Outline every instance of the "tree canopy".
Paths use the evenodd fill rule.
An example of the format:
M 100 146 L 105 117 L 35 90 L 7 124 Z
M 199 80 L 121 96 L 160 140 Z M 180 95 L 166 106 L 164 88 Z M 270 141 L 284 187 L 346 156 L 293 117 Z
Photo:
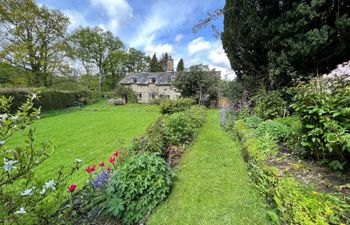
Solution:
M 185 71 L 184 70 L 184 62 L 182 58 L 181 58 L 179 62 L 178 63 L 176 71 L 179 72 Z
M 251 81 L 255 83 L 260 82 L 268 88 L 273 89 L 291 85 L 294 79 L 303 79 L 328 72 L 338 64 L 350 58 L 350 0 L 328 1 L 320 0 L 298 1 L 285 0 L 279 1 L 226 0 L 226 4 L 223 11 L 224 17 L 224 29 L 222 36 L 223 47 L 228 56 L 232 67 L 237 74 L 238 80 L 242 79 L 243 75 L 252 77 Z

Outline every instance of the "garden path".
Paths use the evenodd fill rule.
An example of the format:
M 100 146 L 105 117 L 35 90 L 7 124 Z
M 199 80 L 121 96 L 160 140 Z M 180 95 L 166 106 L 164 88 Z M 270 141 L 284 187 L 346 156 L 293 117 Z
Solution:
M 219 122 L 219 110 L 209 110 L 207 119 L 194 143 L 189 149 L 178 168 L 177 177 L 175 181 L 174 189 L 168 199 L 160 205 L 150 218 L 147 224 L 170 224 L 174 225 L 179 224 L 187 224 L 191 225 L 196 224 L 211 224 L 215 225 L 228 224 L 268 224 L 266 213 L 263 207 L 263 201 L 249 180 L 247 167 L 241 154 L 241 148 L 239 143 L 232 140 L 229 134 L 221 129 Z

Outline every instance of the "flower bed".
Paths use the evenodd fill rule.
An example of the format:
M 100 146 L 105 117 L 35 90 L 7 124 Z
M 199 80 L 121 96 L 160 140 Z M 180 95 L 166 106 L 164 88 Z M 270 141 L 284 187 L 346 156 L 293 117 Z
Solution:
M 176 165 L 179 161 L 184 153 L 186 148 L 192 141 L 204 121 L 206 113 L 204 108 L 198 106 L 194 106 L 183 111 L 162 116 L 153 124 L 149 127 L 143 136 L 135 139 L 129 149 L 120 149 L 116 151 L 105 161 L 86 167 L 85 171 L 88 177 L 89 184 L 82 188 L 76 193 L 76 185 L 72 184 L 67 188 L 71 195 L 71 199 L 63 204 L 62 209 L 68 204 L 71 210 L 58 212 L 55 217 L 57 221 L 61 219 L 74 223 L 94 223 L 98 224 L 102 221 L 104 222 L 128 224 L 138 224 L 146 221 L 149 215 L 156 206 L 167 197 L 172 188 L 174 173 L 171 167 Z
M 299 160 L 289 166 L 285 166 L 285 159 L 287 155 L 279 152 L 279 134 L 273 134 L 275 125 L 269 128 L 265 127 L 265 135 L 272 135 L 271 139 L 267 141 L 260 131 L 261 126 L 254 124 L 250 118 L 242 120 L 236 120 L 231 131 L 237 136 L 242 143 L 244 148 L 244 152 L 251 171 L 252 178 L 255 182 L 258 189 L 266 198 L 268 207 L 270 209 L 268 213 L 272 221 L 276 224 L 349 224 L 350 207 L 346 202 L 349 198 L 339 193 L 330 193 L 323 191 L 318 191 L 315 187 L 301 181 L 306 177 L 297 176 L 297 172 L 290 171 L 301 165 L 308 166 L 305 164 L 298 164 Z M 281 135 L 280 138 L 291 138 L 292 132 L 288 135 Z M 306 167 L 308 173 L 312 173 L 310 167 Z M 260 121 L 260 124 L 265 123 Z M 280 124 L 275 126 L 282 126 Z

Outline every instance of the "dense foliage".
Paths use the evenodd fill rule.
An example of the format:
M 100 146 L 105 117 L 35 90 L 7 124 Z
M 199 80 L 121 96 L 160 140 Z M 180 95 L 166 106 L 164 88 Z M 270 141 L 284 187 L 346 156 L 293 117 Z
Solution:
M 31 94 L 37 93 L 38 97 L 34 101 L 35 107 L 40 107 L 42 111 L 55 110 L 59 109 L 63 109 L 74 106 L 85 105 L 91 102 L 91 91 L 61 91 L 46 89 L 39 89 L 35 90 L 27 89 L 0 89 L 0 95 L 13 98 L 11 106 L 11 110 L 14 111 L 18 109 L 27 99 L 28 95 L 33 95 Z
M 258 82 L 262 83 L 269 89 L 276 89 L 283 86 L 290 86 L 294 78 L 304 78 L 318 74 L 326 73 L 337 65 L 349 59 L 350 41 L 350 14 L 350 4 L 349 0 L 331 1 L 318 0 L 306 1 L 247 1 L 243 0 L 237 1 L 227 0 L 223 11 L 224 17 L 224 30 L 221 36 L 224 48 L 232 67 L 237 74 L 238 80 L 245 79 L 244 76 L 253 78 L 245 85 L 248 89 Z
M 265 138 L 277 130 L 266 127 L 264 135 L 258 132 L 259 127 L 262 123 L 257 117 L 245 118 L 247 119 L 230 121 L 234 123 L 233 129 L 229 131 L 236 134 L 243 144 L 245 155 L 251 170 L 251 175 L 255 182 L 258 189 L 266 198 L 269 209 L 268 214 L 271 220 L 275 224 L 347 224 L 349 221 L 348 214 L 350 207 L 343 199 L 328 193 L 317 192 L 312 188 L 301 183 L 286 171 L 281 170 L 277 166 L 280 159 L 275 156 L 278 150 L 278 139 L 274 138 Z M 295 124 L 295 118 L 285 120 L 285 125 L 290 124 L 290 129 L 299 127 L 291 124 Z M 276 164 L 267 164 L 272 161 Z
M 350 87 L 348 83 L 342 80 L 326 79 L 313 79 L 310 83 L 303 85 L 297 86 L 297 93 L 294 97 L 294 102 L 293 106 L 302 121 L 301 140 L 302 154 L 316 158 L 330 164 L 335 169 L 342 169 L 345 165 L 348 166 L 350 157 Z
M 219 92 L 220 84 L 220 73 L 214 70 L 212 70 L 206 65 L 198 64 L 200 65 L 194 65 L 189 68 L 189 71 L 181 72 L 183 73 L 178 74 L 173 82 L 173 86 L 177 88 L 183 97 L 189 97 L 198 99 L 202 99 L 206 96 L 211 100 L 216 100 L 218 96 Z
M 108 193 L 111 197 L 108 203 L 109 211 L 115 216 L 121 219 L 124 224 L 132 224 L 139 223 L 144 220 L 147 215 L 164 199 L 170 191 L 172 185 L 173 173 L 164 160 L 151 153 L 143 153 L 131 157 L 114 173 L 112 174 L 110 182 L 108 186 Z
M 190 108 L 193 104 L 193 100 L 189 98 L 184 98 L 186 99 L 169 100 L 165 100 L 160 103 L 160 112 L 163 114 L 172 114 L 172 113 L 184 111 Z

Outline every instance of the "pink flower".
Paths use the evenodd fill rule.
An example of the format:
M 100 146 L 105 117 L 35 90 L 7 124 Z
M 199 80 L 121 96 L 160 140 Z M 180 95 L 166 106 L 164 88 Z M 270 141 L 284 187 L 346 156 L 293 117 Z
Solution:
M 77 185 L 76 184 L 72 184 L 68 187 L 69 191 L 70 192 L 72 192 L 70 193 L 74 192 L 77 187 Z
M 116 153 L 115 151 L 113 155 L 116 157 L 120 156 L 119 155 L 119 151 L 117 149 Z
M 107 172 L 110 173 L 111 173 L 111 168 L 109 167 L 107 167 Z
M 101 167 L 104 167 L 106 165 L 104 164 L 106 163 L 103 162 L 99 163 L 100 168 Z

